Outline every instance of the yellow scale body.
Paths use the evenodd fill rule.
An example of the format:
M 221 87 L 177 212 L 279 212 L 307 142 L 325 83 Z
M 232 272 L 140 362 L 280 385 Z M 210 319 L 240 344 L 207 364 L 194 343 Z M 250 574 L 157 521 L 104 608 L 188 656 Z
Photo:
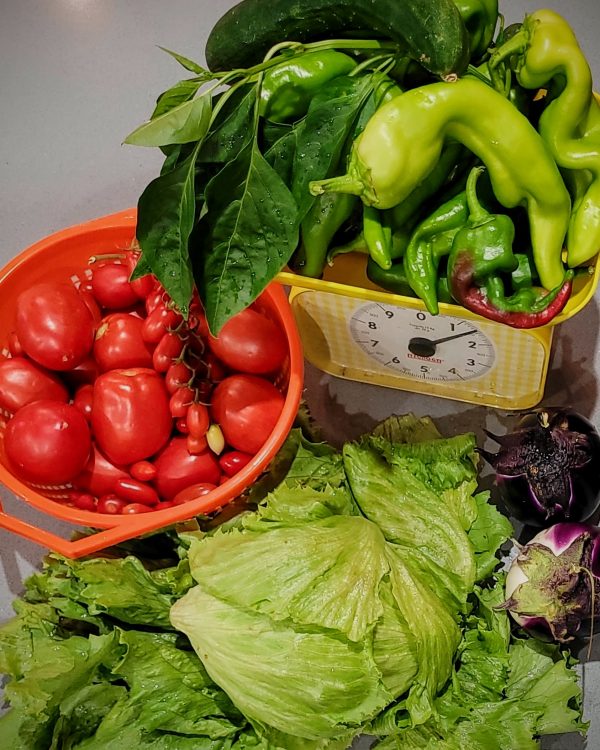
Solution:
M 302 339 L 306 359 L 318 368 L 337 377 L 503 409 L 527 409 L 539 404 L 543 396 L 555 327 L 580 311 L 593 296 L 598 283 L 600 264 L 596 258 L 583 273 L 577 275 L 571 297 L 562 313 L 549 325 L 533 329 L 518 330 L 483 318 L 457 305 L 440 303 L 440 315 L 430 315 L 420 299 L 390 293 L 371 283 L 365 275 L 366 259 L 360 252 L 336 257 L 334 264 L 326 269 L 322 279 L 315 279 L 284 271 L 277 280 L 290 287 L 290 300 Z

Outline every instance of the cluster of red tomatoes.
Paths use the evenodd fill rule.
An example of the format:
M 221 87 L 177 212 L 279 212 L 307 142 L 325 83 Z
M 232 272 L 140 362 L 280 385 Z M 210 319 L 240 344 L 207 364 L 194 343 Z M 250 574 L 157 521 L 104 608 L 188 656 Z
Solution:
M 288 344 L 282 329 L 256 303 L 229 320 L 216 338 L 209 332 L 199 299 L 195 295 L 188 320 L 184 320 L 153 275 L 130 280 L 139 255 L 133 250 L 118 257 L 91 258 L 91 278 L 80 284 L 50 281 L 31 285 L 17 299 L 15 325 L 9 339 L 7 356 L 0 358 L 0 412 L 5 416 L 4 450 L 10 468 L 21 480 L 41 489 L 63 488 L 61 501 L 81 509 L 110 514 L 127 514 L 167 508 L 205 494 L 246 466 L 270 435 L 283 409 L 284 397 L 273 382 L 288 357 Z

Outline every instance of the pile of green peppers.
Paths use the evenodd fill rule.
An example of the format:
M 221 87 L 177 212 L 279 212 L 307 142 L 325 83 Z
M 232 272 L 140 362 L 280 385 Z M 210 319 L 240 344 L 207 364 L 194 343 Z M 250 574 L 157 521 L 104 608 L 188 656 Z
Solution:
M 416 62 L 391 55 L 361 60 L 346 51 L 327 49 L 295 56 L 266 71 L 262 85 L 261 115 L 280 125 L 304 117 L 312 99 L 339 78 L 377 73 L 376 106 L 366 121 L 355 128 L 340 158 L 337 171 L 328 178 L 310 183 L 310 192 L 317 198 L 301 223 L 299 245 L 289 264 L 294 272 L 318 278 L 337 255 L 351 250 L 364 253 L 368 278 L 384 290 L 419 297 L 431 313 L 438 313 L 440 302 L 456 303 L 486 318 L 521 329 L 545 325 L 563 310 L 572 292 L 574 273 L 584 273 L 600 249 L 600 107 L 594 95 L 589 65 L 568 22 L 554 11 L 542 10 L 527 16 L 522 23 L 503 29 L 497 0 L 456 0 L 471 41 L 471 64 L 466 74 L 454 81 L 433 80 Z

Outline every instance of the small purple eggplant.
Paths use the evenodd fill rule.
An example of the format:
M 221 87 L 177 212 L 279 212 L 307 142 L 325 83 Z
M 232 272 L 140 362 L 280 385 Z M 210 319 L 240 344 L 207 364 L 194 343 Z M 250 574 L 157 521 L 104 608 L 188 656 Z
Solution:
M 566 643 L 592 629 L 594 620 L 600 618 L 600 531 L 599 527 L 578 523 L 559 523 L 538 533 L 530 542 L 523 546 L 509 568 L 505 585 L 506 602 L 501 606 L 509 611 L 514 619 L 534 636 Z
M 496 483 L 500 497 L 509 512 L 517 519 L 532 526 L 545 527 L 561 521 L 586 521 L 600 506 L 600 437 L 592 424 L 579 413 L 558 408 L 548 408 L 529 412 L 518 422 L 517 429 L 503 436 L 486 433 L 500 445 L 498 453 L 494 454 L 480 449 L 479 451 L 496 472 Z

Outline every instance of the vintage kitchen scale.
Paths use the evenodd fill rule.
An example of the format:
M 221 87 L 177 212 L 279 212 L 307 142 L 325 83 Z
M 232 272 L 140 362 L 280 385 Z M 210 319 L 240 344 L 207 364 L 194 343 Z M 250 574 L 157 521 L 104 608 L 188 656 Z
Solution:
M 596 257 L 586 272 L 576 275 L 572 296 L 563 312 L 548 325 L 533 329 L 519 330 L 487 320 L 458 305 L 440 303 L 440 315 L 431 315 L 419 299 L 386 292 L 369 281 L 365 273 L 365 256 L 359 252 L 336 256 L 334 264 L 326 269 L 322 279 L 304 277 L 285 271 L 277 279 L 290 287 L 290 300 L 301 335 L 306 359 L 320 369 L 338 377 L 477 404 L 507 409 L 526 409 L 538 404 L 543 396 L 555 326 L 576 314 L 592 297 L 597 286 L 600 266 Z

